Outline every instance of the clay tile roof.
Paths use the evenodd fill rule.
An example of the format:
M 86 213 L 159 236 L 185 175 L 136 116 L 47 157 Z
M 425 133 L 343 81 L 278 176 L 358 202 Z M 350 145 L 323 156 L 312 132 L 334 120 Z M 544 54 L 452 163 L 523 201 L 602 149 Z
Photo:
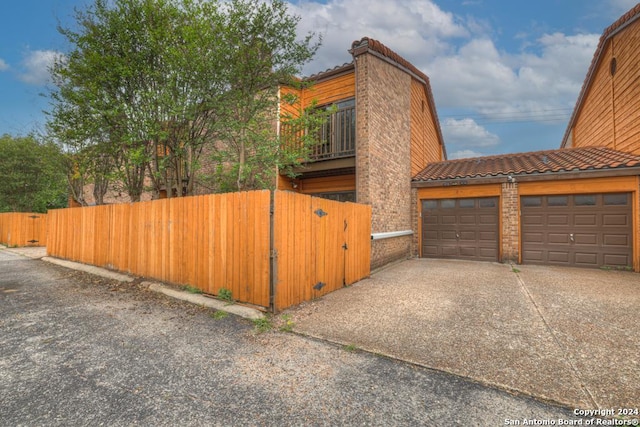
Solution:
M 561 147 L 565 147 L 568 141 L 570 133 L 579 112 L 582 106 L 582 102 L 591 83 L 591 81 L 599 64 L 607 43 L 612 36 L 624 27 L 636 19 L 640 18 L 640 2 L 623 15 L 611 25 L 605 29 L 599 40 L 599 43 L 596 49 L 576 103 L 575 107 L 564 135 L 562 142 Z
M 428 164 L 425 169 L 414 177 L 412 181 L 427 181 L 468 178 L 495 177 L 523 175 L 592 170 L 604 170 L 640 166 L 640 156 L 622 152 L 602 147 L 584 147 L 586 148 L 564 149 L 532 152 L 453 160 Z
M 314 81 L 319 80 L 333 76 L 340 73 L 345 72 L 354 68 L 354 62 L 345 63 L 315 74 L 308 76 L 302 80 L 309 81 Z

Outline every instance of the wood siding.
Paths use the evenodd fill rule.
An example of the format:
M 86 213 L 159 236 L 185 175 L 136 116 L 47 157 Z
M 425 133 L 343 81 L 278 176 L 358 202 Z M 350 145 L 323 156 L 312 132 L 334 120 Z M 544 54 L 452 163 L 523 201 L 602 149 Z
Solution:
M 280 310 L 369 276 L 371 207 L 349 203 L 340 203 L 287 192 L 274 192 L 275 208 L 271 221 L 271 193 L 265 190 L 259 191 L 176 198 L 137 203 L 54 210 L 49 212 L 47 253 L 52 256 L 113 269 L 177 284 L 194 286 L 209 294 L 217 295 L 222 288 L 230 290 L 235 300 L 269 309 L 273 296 L 271 281 L 276 282 L 273 290 L 278 297 L 275 309 Z M 277 255 L 277 269 L 272 268 L 271 254 Z M 308 289 L 319 282 L 327 284 L 318 290 Z M 320 209 L 328 215 L 319 216 L 313 212 Z M 341 248 L 346 242 L 348 250 Z
M 46 246 L 47 242 L 47 214 L 35 213 L 15 213 L 0 213 L 0 243 L 11 247 L 18 246 Z
M 320 106 L 355 97 L 355 73 L 352 71 L 347 74 L 337 76 L 337 77 L 318 82 L 307 88 L 301 89 L 297 89 L 289 87 L 283 87 L 280 89 L 281 103 L 281 115 L 289 114 L 294 117 L 298 116 L 300 111 L 308 106 L 314 101 Z M 284 102 L 284 97 L 289 94 L 297 96 L 298 102 L 292 105 Z
M 424 85 L 413 78 L 411 84 L 411 175 L 413 176 L 423 170 L 428 163 L 433 162 L 437 162 L 442 160 L 442 148 L 438 139 L 437 124 L 433 115 L 425 92 Z
M 314 299 L 355 282 L 369 275 L 371 244 L 371 207 L 350 203 L 343 203 L 287 192 L 275 191 L 274 211 L 280 213 L 274 219 L 274 246 L 277 258 L 275 293 L 275 306 L 277 311 L 296 304 Z
M 640 21 L 636 21 L 609 39 L 601 57 L 572 128 L 572 147 L 595 146 L 605 146 L 617 150 L 640 154 L 640 87 L 637 82 L 640 78 Z M 610 70 L 612 58 L 616 58 L 616 73 L 612 76 Z

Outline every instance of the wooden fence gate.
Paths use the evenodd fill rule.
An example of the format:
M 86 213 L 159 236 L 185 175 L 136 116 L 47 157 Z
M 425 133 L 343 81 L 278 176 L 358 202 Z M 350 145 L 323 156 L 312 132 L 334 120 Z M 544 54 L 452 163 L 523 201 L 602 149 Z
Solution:
M 0 242 L 9 246 L 46 246 L 47 242 L 47 214 L 37 213 L 12 213 L 0 213 Z
M 272 277 L 275 282 L 274 291 L 275 311 L 313 299 L 353 283 L 369 275 L 370 271 L 370 257 L 371 211 L 370 206 L 339 202 L 288 192 L 276 191 L 274 199 L 274 258 Z

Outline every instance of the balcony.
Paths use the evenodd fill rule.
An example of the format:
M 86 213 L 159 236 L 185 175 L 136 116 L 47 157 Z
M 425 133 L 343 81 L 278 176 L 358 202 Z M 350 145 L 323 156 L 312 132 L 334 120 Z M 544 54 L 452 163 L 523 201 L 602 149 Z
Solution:
M 344 106 L 330 115 L 327 121 L 320 130 L 318 139 L 320 142 L 312 148 L 309 156 L 311 161 L 317 161 L 334 159 L 355 156 L 355 130 L 356 126 L 355 117 L 355 105 L 351 104 L 352 105 Z

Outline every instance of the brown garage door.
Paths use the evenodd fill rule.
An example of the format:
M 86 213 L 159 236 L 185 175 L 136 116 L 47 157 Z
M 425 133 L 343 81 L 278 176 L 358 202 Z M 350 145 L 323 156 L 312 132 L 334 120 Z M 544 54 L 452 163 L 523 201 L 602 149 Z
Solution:
M 449 258 L 494 261 L 498 261 L 498 241 L 499 237 L 498 226 L 499 222 L 497 197 L 484 198 L 422 200 L 422 256 L 428 258 Z
M 627 193 L 609 194 L 562 195 L 554 196 L 521 196 L 522 258 L 523 263 L 568 265 L 586 267 L 599 267 L 606 266 L 626 268 L 632 266 L 632 216 L 631 195 Z

